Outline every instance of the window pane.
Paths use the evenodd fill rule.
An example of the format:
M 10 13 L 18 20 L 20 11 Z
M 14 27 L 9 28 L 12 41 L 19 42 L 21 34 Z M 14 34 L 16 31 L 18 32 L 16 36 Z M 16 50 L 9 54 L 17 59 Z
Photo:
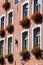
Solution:
M 38 11 L 40 11 L 41 5 L 41 0 L 34 0 L 34 13 Z
M 4 40 L 1 40 L 0 43 L 0 54 L 4 55 L 3 54 L 3 50 L 4 44 Z
M 33 43 L 34 41 L 34 46 L 39 45 L 40 45 L 40 27 L 34 29 L 34 34 L 33 32 L 34 36 L 34 40 Z
M 22 35 L 22 49 L 28 49 L 28 32 L 24 32 Z
M 13 13 L 11 11 L 8 16 L 8 24 L 12 24 Z
M 15 0 L 15 4 L 16 4 L 21 1 L 19 0 Z
M 19 2 L 20 0 L 17 1 Z
M 8 38 L 8 52 L 9 54 L 12 50 L 12 37 Z
M 27 3 L 23 5 L 23 18 L 28 17 L 28 3 Z
M 11 51 L 11 49 L 12 45 L 10 44 L 8 44 L 8 53 L 12 52 Z
M 2 17 L 1 20 L 1 29 L 5 28 L 4 27 L 4 17 Z

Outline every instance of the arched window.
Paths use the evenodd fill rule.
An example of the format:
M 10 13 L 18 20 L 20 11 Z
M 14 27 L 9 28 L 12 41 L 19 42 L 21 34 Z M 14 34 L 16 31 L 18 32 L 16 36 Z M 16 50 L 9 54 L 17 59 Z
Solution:
M 41 8 L 42 0 L 33 0 L 33 6 L 34 10 L 33 8 L 34 13 L 38 11 L 39 12 L 41 12 Z
M 9 36 L 8 39 L 8 53 L 12 53 L 13 51 L 13 36 Z
M 8 25 L 11 24 L 13 24 L 13 10 L 10 10 L 8 13 Z
M 28 17 L 28 3 L 27 3 L 23 5 L 23 18 Z
M 21 39 L 22 43 L 22 50 L 27 49 L 28 51 L 29 47 L 29 31 L 28 30 L 24 30 L 23 32 L 22 30 L 22 41 Z
M 38 28 L 35 28 L 33 33 L 34 35 L 34 46 L 38 45 L 39 47 L 40 45 L 40 27 L 36 27 Z
M 21 12 L 23 12 L 21 14 L 23 19 L 24 18 L 29 16 L 29 1 L 26 1 L 22 3 L 22 8 Z
M 41 49 L 41 26 L 36 26 L 38 27 L 34 27 L 33 30 L 33 38 L 32 36 L 33 40 L 32 39 L 33 42 L 33 47 L 38 46 L 40 46 Z

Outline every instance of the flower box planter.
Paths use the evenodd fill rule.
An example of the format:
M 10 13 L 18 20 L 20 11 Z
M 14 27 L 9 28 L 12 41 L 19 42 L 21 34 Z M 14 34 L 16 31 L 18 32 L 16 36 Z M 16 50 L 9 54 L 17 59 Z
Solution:
M 35 21 L 35 23 L 38 23 L 36 24 L 40 23 L 41 25 L 42 21 L 42 14 L 39 12 L 34 13 L 31 17 L 31 19 Z
M 1 54 L 0 57 L 0 64 L 4 64 L 4 58 Z
M 7 59 L 11 64 L 13 61 L 13 55 L 14 54 L 10 53 L 6 55 L 5 54 L 5 58 L 7 58 Z
M 23 60 L 27 60 L 30 59 L 30 55 L 29 51 L 25 49 L 26 50 L 22 50 L 20 53 L 20 54 L 23 59 Z
M 5 30 L 3 29 L 4 30 L 0 30 L 0 35 L 1 37 L 5 37 Z
M 30 19 L 28 19 L 27 17 L 25 18 L 24 19 L 20 21 L 20 26 L 21 24 L 23 28 L 29 28 L 30 26 Z
M 39 46 L 35 46 L 32 50 L 32 52 L 35 56 L 37 58 L 41 57 L 42 53 L 41 55 L 41 50 Z
M 3 7 L 6 11 L 7 10 L 10 8 L 10 4 L 7 0 L 4 4 L 3 2 Z
M 7 26 L 6 29 L 11 35 L 14 31 L 14 26 L 11 24 Z

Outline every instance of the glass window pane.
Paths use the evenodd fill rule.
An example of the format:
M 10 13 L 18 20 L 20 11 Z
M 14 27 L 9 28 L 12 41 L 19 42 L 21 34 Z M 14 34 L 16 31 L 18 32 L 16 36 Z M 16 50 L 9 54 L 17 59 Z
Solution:
M 8 44 L 8 53 L 12 52 L 11 51 L 11 49 L 12 45 L 10 44 Z
M 40 27 L 34 29 L 34 34 L 33 32 L 34 36 L 34 40 L 33 43 L 34 41 L 34 46 L 39 45 L 40 45 Z
M 8 39 L 8 43 L 12 43 L 12 37 L 11 37 L 9 38 Z
M 8 52 L 9 54 L 12 50 L 12 37 L 8 38 Z
M 3 50 L 4 44 L 4 40 L 1 40 L 0 43 L 0 54 L 4 55 L 3 54 Z
M 41 5 L 41 0 L 34 0 L 34 13 L 38 11 L 40 11 Z
M 1 20 L 1 29 L 5 28 L 4 27 L 4 17 L 2 17 Z
M 22 49 L 28 49 L 28 32 L 24 32 L 22 35 Z
M 13 13 L 11 11 L 8 16 L 8 24 L 12 24 Z
M 15 4 L 19 3 L 21 0 L 15 0 Z
M 28 17 L 28 3 L 27 3 L 23 5 L 23 18 Z

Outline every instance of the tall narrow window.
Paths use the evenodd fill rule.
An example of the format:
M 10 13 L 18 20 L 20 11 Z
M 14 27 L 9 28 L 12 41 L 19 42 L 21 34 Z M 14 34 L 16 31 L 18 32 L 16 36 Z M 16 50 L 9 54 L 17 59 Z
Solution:
M 23 5 L 23 18 L 28 17 L 28 3 L 27 3 Z
M 9 37 L 8 40 L 8 53 L 11 53 L 12 51 L 12 37 Z
M 4 16 L 2 17 L 1 18 L 1 29 L 4 29 L 4 22 L 5 24 L 4 20 Z
M 33 42 L 34 42 L 33 45 L 34 47 L 38 45 L 39 47 L 40 45 L 40 27 L 38 27 L 34 29 L 33 32 L 33 39 L 34 37 Z
M 10 12 L 8 15 L 8 25 L 11 24 L 12 24 L 13 20 L 13 12 Z
M 1 40 L 0 43 L 0 55 L 3 55 L 4 49 L 4 40 Z
M 40 12 L 41 8 L 41 0 L 34 0 L 34 13 L 38 11 Z
M 22 50 L 27 49 L 28 49 L 28 31 L 24 32 L 22 34 Z

